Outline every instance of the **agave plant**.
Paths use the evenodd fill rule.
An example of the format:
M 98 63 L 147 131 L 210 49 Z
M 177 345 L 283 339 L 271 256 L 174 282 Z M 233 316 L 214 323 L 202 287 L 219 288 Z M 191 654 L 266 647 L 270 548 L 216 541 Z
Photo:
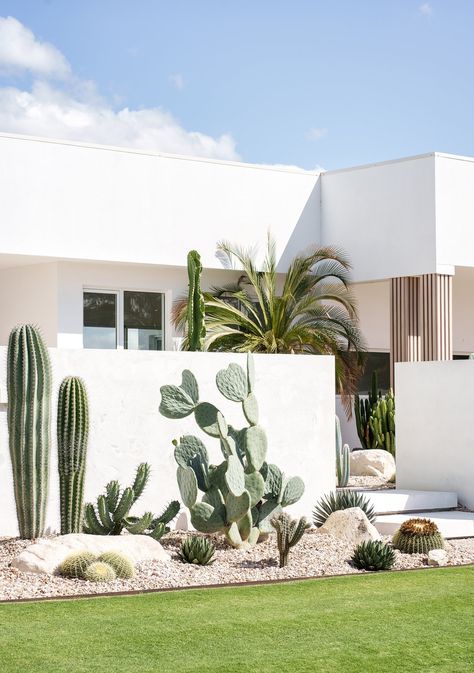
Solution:
M 219 252 L 228 259 L 228 264 L 242 268 L 244 272 L 237 282 L 212 289 L 204 294 L 206 334 L 205 346 L 207 350 L 245 352 L 330 354 L 335 356 L 337 391 L 342 394 L 350 412 L 350 395 L 354 393 L 360 370 L 357 354 L 365 349 L 359 328 L 356 304 L 350 288 L 350 263 L 342 251 L 333 247 L 316 248 L 308 254 L 295 257 L 283 279 L 278 279 L 276 254 L 274 241 L 269 237 L 266 255 L 260 272 L 253 252 L 225 242 L 219 244 Z M 188 317 L 187 296 L 174 303 L 173 322 L 178 329 L 186 329 Z M 183 348 L 188 349 L 189 345 L 185 339 Z
M 329 516 L 335 511 L 357 507 L 362 509 L 371 523 L 375 522 L 376 514 L 373 506 L 363 494 L 348 490 L 331 493 L 322 497 L 318 502 L 313 512 L 313 522 L 316 527 L 321 527 L 326 521 Z

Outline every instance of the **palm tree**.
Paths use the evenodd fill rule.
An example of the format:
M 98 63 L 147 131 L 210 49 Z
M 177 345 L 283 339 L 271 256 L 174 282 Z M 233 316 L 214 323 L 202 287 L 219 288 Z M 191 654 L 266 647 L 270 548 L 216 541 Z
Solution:
M 220 243 L 218 248 L 232 266 L 237 262 L 244 272 L 237 282 L 214 288 L 204 294 L 206 334 L 205 347 L 211 351 L 278 353 L 330 354 L 335 356 L 337 390 L 343 397 L 346 408 L 350 414 L 350 395 L 356 392 L 356 385 L 360 372 L 359 354 L 365 349 L 359 329 L 356 304 L 351 292 L 349 276 L 350 264 L 343 252 L 333 247 L 316 248 L 307 254 L 295 256 L 282 280 L 277 274 L 275 245 L 270 237 L 261 271 L 257 269 L 254 252 L 225 242 Z M 177 328 L 186 328 L 186 298 L 176 301 L 173 312 L 173 322 Z

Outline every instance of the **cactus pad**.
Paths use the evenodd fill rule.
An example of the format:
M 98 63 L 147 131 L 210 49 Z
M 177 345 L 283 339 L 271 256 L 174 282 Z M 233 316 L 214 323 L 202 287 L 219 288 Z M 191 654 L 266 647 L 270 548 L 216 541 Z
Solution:
M 231 363 L 227 368 L 219 371 L 216 376 L 216 385 L 223 396 L 232 401 L 239 402 L 243 402 L 247 397 L 249 392 L 246 373 L 239 364 Z

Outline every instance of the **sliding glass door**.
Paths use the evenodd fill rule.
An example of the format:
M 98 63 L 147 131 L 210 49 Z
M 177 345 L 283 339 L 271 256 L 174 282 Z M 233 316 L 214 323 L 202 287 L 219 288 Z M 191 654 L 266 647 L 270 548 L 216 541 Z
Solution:
M 85 291 L 83 297 L 83 342 L 84 348 L 112 349 L 117 349 L 117 318 L 118 298 L 116 292 L 102 291 Z

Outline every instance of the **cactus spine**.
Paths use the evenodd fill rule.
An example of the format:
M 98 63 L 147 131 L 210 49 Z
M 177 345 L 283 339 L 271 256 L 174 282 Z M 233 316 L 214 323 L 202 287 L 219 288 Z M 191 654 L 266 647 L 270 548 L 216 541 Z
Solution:
M 193 351 L 199 351 L 203 350 L 203 342 L 206 334 L 205 321 L 205 310 L 204 299 L 200 285 L 200 278 L 202 270 L 202 266 L 199 253 L 192 249 L 188 254 L 187 259 L 187 264 L 189 283 L 187 323 L 188 327 L 188 350 Z
M 277 543 L 279 551 L 279 562 L 280 568 L 285 567 L 288 562 L 288 557 L 290 549 L 298 543 L 302 537 L 305 531 L 310 525 L 303 516 L 300 520 L 292 519 L 287 512 L 281 512 L 278 516 L 274 517 L 271 522 L 277 533 Z
M 8 411 L 7 420 L 9 435 L 9 447 L 12 464 L 15 499 L 20 536 L 24 539 L 34 539 L 40 537 L 44 531 L 49 479 L 50 432 L 51 418 L 51 369 L 48 351 L 37 328 L 31 325 L 21 325 L 12 330 L 9 338 L 7 360 Z
M 337 483 L 338 487 L 345 487 L 348 483 L 350 475 L 350 450 L 347 444 L 342 445 L 342 440 L 340 424 L 337 414 L 335 418 L 336 440 L 336 461 Z
M 60 504 L 61 534 L 78 533 L 82 531 L 84 480 L 89 427 L 89 414 L 87 394 L 83 381 L 77 377 L 67 377 L 62 382 L 59 390 L 57 422 L 58 463 L 60 486 Z

